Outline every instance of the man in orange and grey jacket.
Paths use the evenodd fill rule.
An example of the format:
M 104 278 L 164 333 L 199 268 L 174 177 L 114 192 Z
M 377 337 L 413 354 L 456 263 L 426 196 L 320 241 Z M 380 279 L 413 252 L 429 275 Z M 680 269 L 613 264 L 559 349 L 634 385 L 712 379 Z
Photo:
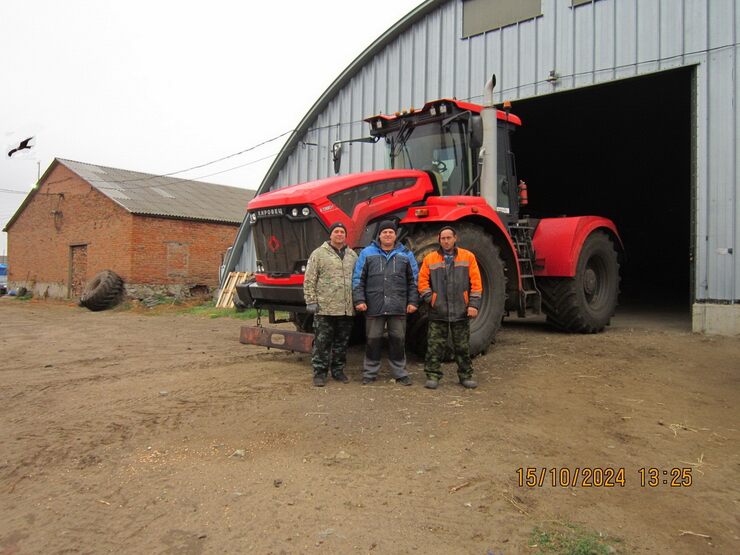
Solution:
M 470 339 L 470 328 L 469 319 L 477 317 L 482 295 L 482 281 L 476 258 L 472 252 L 455 246 L 457 235 L 453 227 L 445 226 L 440 230 L 438 238 L 440 245 L 439 249 L 430 253 L 424 258 L 418 279 L 418 287 L 422 299 L 429 304 L 428 343 L 425 362 L 426 388 L 436 389 L 442 376 L 441 363 L 447 346 L 448 336 L 451 335 L 460 384 L 464 387 L 471 389 L 478 386 L 472 378 L 473 371 L 469 349 Z

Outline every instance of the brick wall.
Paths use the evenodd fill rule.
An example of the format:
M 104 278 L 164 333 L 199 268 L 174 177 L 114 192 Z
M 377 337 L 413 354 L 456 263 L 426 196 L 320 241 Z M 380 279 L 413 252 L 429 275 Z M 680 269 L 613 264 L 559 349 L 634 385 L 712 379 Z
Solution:
M 92 186 L 60 163 L 49 174 L 23 211 L 8 230 L 9 283 L 13 286 L 25 286 L 40 295 L 66 296 L 69 282 L 71 246 L 76 245 L 87 245 L 86 280 L 90 278 L 103 269 L 112 269 L 126 279 L 131 275 L 131 245 L 132 215 L 91 187 Z
M 190 285 L 203 284 L 215 288 L 218 284 L 218 273 L 224 252 L 234 243 L 239 224 L 221 224 L 138 216 L 134 216 L 133 235 L 132 282 L 137 283 L 162 284 L 181 284 Z
M 84 283 L 101 270 L 110 269 L 116 272 L 130 285 L 199 285 L 218 286 L 218 273 L 224 252 L 232 245 L 238 230 L 238 224 L 218 224 L 132 215 L 63 165 L 57 163 L 23 211 L 8 230 L 9 285 L 14 288 L 23 286 L 33 290 L 35 294 L 66 298 L 69 291 L 72 247 L 87 245 L 84 257 L 75 247 L 76 259 L 84 260 L 85 276 L 76 278 Z

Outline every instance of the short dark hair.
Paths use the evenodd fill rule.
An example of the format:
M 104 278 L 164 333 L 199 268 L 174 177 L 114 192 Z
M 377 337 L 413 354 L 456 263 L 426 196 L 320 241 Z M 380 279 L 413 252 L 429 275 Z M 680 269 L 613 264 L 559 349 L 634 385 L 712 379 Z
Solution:
M 438 240 L 441 236 L 441 233 L 446 230 L 450 230 L 453 234 L 454 237 L 457 237 L 457 234 L 455 229 L 451 226 L 443 226 L 439 231 L 438 236 Z

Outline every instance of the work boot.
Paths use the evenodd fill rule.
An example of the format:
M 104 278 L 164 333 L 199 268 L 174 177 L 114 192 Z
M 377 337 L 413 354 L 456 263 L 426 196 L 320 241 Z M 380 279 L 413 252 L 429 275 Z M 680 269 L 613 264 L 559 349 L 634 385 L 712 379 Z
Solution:
M 367 385 L 375 382 L 377 378 L 363 377 L 362 381 L 362 385 Z
M 332 375 L 333 379 L 340 382 L 345 384 L 349 382 L 350 380 L 344 373 L 342 370 L 338 371 Z
M 471 378 L 468 378 L 460 380 L 460 383 L 464 388 L 469 389 L 473 389 L 477 388 L 478 385 L 476 381 L 475 381 Z
M 438 388 L 439 382 L 439 380 L 432 378 L 428 378 L 425 383 L 425 388 L 434 390 Z
M 326 376 L 322 374 L 315 374 L 313 378 L 313 385 L 317 387 L 324 387 L 326 383 Z
M 410 386 L 413 384 L 412 383 L 409 376 L 404 376 L 404 377 L 396 379 L 395 382 L 406 386 Z

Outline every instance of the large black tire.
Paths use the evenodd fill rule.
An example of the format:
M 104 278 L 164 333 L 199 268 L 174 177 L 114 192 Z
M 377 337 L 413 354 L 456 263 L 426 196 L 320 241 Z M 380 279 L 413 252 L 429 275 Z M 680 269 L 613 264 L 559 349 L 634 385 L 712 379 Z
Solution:
M 104 270 L 96 275 L 91 281 L 87 283 L 80 298 L 79 304 L 87 308 L 92 311 L 101 311 L 113 307 L 119 303 L 123 295 L 123 279 L 111 270 Z
M 496 333 L 500 327 L 504 311 L 506 288 L 506 281 L 503 262 L 500 257 L 499 250 L 491 236 L 479 227 L 471 224 L 459 224 L 455 226 L 457 233 L 457 245 L 473 252 L 476 257 L 481 275 L 483 287 L 483 293 L 479 315 L 470 322 L 470 352 L 472 356 L 484 353 L 495 340 Z M 427 344 L 427 307 L 423 302 L 418 312 L 410 317 L 407 332 L 407 341 L 410 348 L 420 356 L 425 355 Z M 409 237 L 407 245 L 413 252 L 420 266 L 424 256 L 438 247 L 439 227 L 425 229 Z
M 617 305 L 619 290 L 619 264 L 616 250 L 610 238 L 604 232 L 596 231 L 587 238 L 580 253 L 576 269 L 576 275 L 572 278 L 546 278 L 537 281 L 542 294 L 543 310 L 547 316 L 547 322 L 558 330 L 574 333 L 597 333 L 603 330 L 614 314 Z

